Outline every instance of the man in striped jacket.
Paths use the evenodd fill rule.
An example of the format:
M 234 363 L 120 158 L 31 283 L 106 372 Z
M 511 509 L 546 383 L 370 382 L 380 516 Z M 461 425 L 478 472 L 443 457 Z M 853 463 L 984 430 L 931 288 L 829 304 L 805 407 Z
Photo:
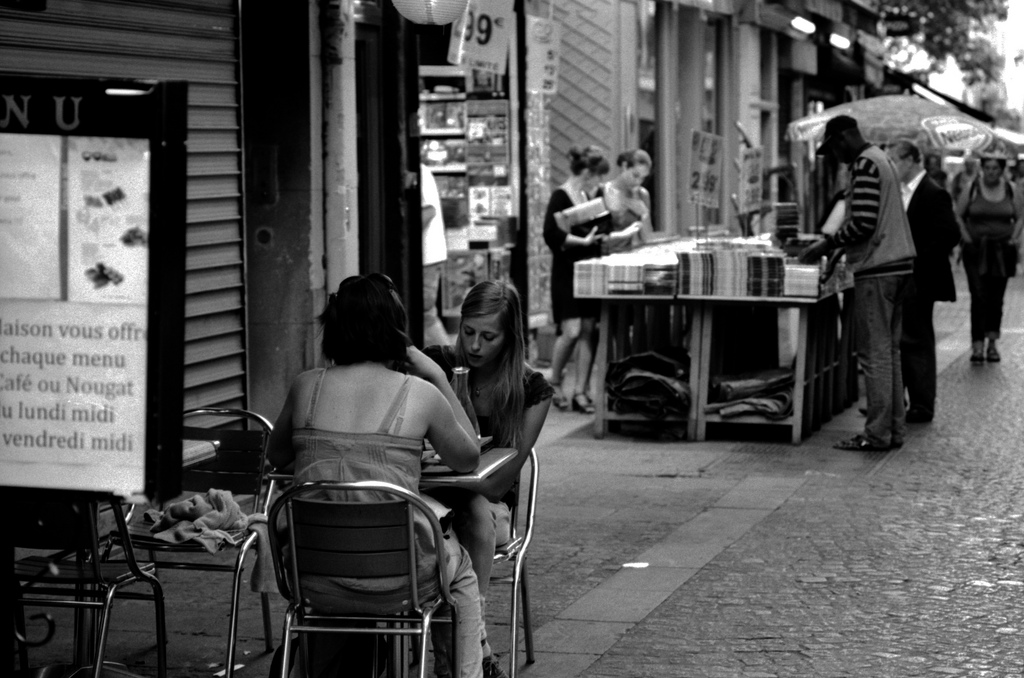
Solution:
M 900 183 L 894 166 L 883 150 L 865 141 L 854 118 L 841 114 L 829 120 L 825 129 L 825 139 L 817 151 L 818 155 L 830 154 L 840 162 L 850 164 L 851 182 L 846 198 L 848 218 L 835 233 L 807 248 L 801 255 L 802 260 L 815 261 L 832 249 L 843 247 L 855 278 L 855 333 L 867 398 L 867 416 L 864 432 L 834 445 L 839 450 L 884 451 L 902 446 L 906 425 L 906 418 L 900 356 L 900 341 L 902 333 L 902 304 L 912 272 L 916 253 L 908 221 L 902 203 Z

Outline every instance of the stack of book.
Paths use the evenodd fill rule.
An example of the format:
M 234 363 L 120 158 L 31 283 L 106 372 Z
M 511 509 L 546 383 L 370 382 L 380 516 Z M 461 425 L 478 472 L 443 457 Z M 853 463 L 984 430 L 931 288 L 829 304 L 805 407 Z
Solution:
M 816 264 L 801 264 L 793 262 L 786 264 L 783 291 L 783 296 L 802 297 L 819 297 L 819 281 L 821 270 L 820 266 Z
M 577 262 L 575 266 L 574 296 L 586 298 L 621 295 L 639 295 L 733 297 L 818 297 L 821 290 L 819 283 L 820 265 L 802 266 L 764 240 L 735 238 L 712 242 L 684 240 L 656 244 L 633 251 Z
M 781 252 L 756 250 L 748 251 L 731 249 L 716 251 L 695 251 L 678 253 L 679 263 L 679 294 L 686 295 L 740 297 L 746 296 L 763 297 L 782 296 L 785 271 L 785 257 Z
M 786 236 L 795 235 L 799 230 L 799 213 L 798 204 L 794 202 L 778 202 L 773 205 L 775 227 L 777 236 L 780 240 L 784 241 Z
M 675 295 L 678 285 L 678 264 L 674 253 L 645 250 L 610 255 L 603 257 L 581 261 L 574 264 L 574 293 L 576 297 L 595 297 L 615 295 Z

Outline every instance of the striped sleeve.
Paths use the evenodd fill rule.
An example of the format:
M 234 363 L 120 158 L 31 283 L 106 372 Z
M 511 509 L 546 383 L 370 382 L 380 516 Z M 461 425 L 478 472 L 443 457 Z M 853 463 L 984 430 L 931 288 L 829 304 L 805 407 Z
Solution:
M 846 222 L 840 230 L 835 233 L 832 239 L 835 244 L 840 245 L 861 242 L 871 238 L 877 228 L 880 211 L 880 174 L 877 165 L 867 157 L 859 156 L 853 164 L 851 178 L 851 219 Z

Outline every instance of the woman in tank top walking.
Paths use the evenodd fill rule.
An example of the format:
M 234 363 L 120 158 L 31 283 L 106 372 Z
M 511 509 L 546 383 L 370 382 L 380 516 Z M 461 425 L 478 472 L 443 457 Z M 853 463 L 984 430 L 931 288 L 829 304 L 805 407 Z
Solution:
M 962 239 L 962 257 L 971 296 L 971 313 L 972 363 L 998 362 L 1002 359 L 997 347 L 1001 327 L 1003 303 L 1008 278 L 1015 275 L 1024 220 L 1024 199 L 1004 176 L 1007 162 L 1003 156 L 983 155 L 981 159 L 981 177 L 973 182 L 968 190 L 963 191 L 958 199 L 956 211 L 960 219 Z

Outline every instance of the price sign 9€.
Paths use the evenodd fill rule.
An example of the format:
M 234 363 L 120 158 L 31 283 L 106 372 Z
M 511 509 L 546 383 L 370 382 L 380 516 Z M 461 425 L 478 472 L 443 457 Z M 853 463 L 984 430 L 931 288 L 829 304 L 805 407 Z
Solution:
M 453 26 L 448 54 L 448 62 L 454 64 L 462 64 L 476 69 L 490 71 L 503 75 L 506 71 L 510 33 L 515 30 L 513 0 L 470 0 L 465 13 Z

